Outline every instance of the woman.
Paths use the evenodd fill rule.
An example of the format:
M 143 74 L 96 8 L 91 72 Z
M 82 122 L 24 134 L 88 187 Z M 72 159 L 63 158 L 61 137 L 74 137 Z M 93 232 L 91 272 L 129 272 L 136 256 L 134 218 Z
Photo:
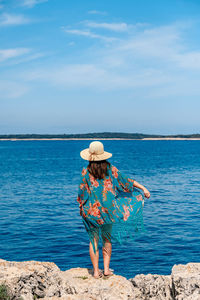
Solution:
M 150 198 L 150 193 L 145 187 L 134 180 L 129 178 L 120 172 L 117 168 L 106 160 L 112 156 L 111 153 L 104 151 L 104 147 L 102 143 L 98 141 L 90 142 L 89 148 L 85 149 L 80 152 L 80 156 L 85 160 L 89 161 L 88 167 L 82 169 L 77 200 L 79 204 L 80 212 L 84 224 L 90 240 L 89 249 L 90 256 L 93 266 L 94 272 L 93 277 L 98 278 L 104 276 L 99 270 L 98 261 L 99 263 L 99 252 L 98 248 L 99 238 L 101 238 L 103 245 L 102 249 L 104 265 L 104 275 L 108 277 L 114 275 L 109 268 L 112 249 L 112 242 L 115 241 L 122 243 L 125 239 L 130 238 L 134 239 L 137 234 L 146 231 L 143 224 L 143 217 L 142 213 L 144 204 L 144 199 L 143 195 L 138 189 L 142 190 L 146 198 Z

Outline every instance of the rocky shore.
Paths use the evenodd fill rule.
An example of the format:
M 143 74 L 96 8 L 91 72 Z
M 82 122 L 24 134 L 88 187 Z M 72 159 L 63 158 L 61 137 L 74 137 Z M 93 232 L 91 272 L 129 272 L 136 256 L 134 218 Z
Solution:
M 200 300 L 200 263 L 189 263 L 185 265 L 174 265 L 170 275 L 145 274 L 139 274 L 129 280 L 124 277 L 117 275 L 107 278 L 96 279 L 92 277 L 92 269 L 80 268 L 75 268 L 64 271 L 61 271 L 58 266 L 51 262 L 46 262 L 28 261 L 20 262 L 8 261 L 0 259 L 0 300 L 34 300 L 38 299 L 51 300 L 70 300 L 74 299 L 79 300 L 145 300 L 161 300 L 165 299 L 170 300 Z

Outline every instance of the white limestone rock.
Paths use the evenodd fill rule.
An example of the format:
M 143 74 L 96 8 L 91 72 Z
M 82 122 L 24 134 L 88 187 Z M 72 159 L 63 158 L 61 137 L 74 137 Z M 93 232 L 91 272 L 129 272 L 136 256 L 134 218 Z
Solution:
M 73 268 L 62 272 L 54 263 L 48 262 L 27 261 L 23 262 L 11 262 L 0 259 L 0 285 L 6 285 L 9 289 L 12 300 L 33 300 L 38 298 L 46 300 L 200 300 L 200 263 L 189 263 L 186 265 L 175 265 L 173 266 L 171 275 L 143 274 L 138 274 L 133 278 L 128 280 L 122 276 L 114 275 L 108 278 L 95 279 L 92 275 L 92 270 L 84 268 Z
M 172 276 L 168 275 L 167 276 L 154 274 L 154 275 L 150 274 L 144 275 L 145 274 L 140 274 L 133 277 L 135 278 L 130 279 L 130 281 L 133 285 L 133 290 L 134 300 L 145 300 L 149 299 L 154 300 L 171 300 L 173 299 L 172 294 L 172 286 L 171 277 Z
M 119 299 L 125 300 L 130 298 L 132 295 L 132 284 L 125 278 L 121 276 L 117 275 L 111 276 L 113 277 L 107 278 L 95 279 L 92 275 L 92 269 L 86 269 L 76 268 L 72 269 L 63 272 L 63 281 L 70 283 L 71 288 L 76 294 L 80 295 L 91 295 L 95 299 L 99 300 L 104 299 L 114 300 Z
M 109 278 L 103 279 L 95 279 L 92 275 L 92 270 L 84 268 L 76 268 L 64 271 L 61 271 L 54 263 L 46 262 L 26 261 L 28 262 L 9 262 L 1 260 L 0 263 L 0 284 L 4 284 L 8 286 L 11 292 L 15 297 L 14 299 L 22 298 L 24 300 L 32 300 L 36 297 L 44 299 L 70 299 L 78 299 L 82 300 L 87 299 L 100 300 L 104 299 L 113 300 L 124 300 L 129 299 L 132 294 L 132 283 L 122 276 L 115 275 Z
M 192 263 L 192 262 L 185 265 L 180 264 L 178 265 L 174 265 L 172 269 L 172 273 L 171 274 L 173 283 L 174 297 L 177 300 L 200 300 L 200 263 Z
M 22 297 L 27 300 L 31 299 L 32 300 L 34 295 L 41 298 L 45 296 L 46 291 L 49 287 L 54 286 L 54 295 L 59 295 L 59 281 L 60 279 L 59 274 L 60 270 L 54 263 L 48 262 L 27 261 L 23 262 L 19 262 L 0 260 L 0 284 L 7 285 L 13 295 L 17 298 Z

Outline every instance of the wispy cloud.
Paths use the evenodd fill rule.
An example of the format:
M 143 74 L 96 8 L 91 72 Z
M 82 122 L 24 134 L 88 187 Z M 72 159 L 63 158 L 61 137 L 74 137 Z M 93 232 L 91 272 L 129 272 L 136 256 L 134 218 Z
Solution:
M 35 52 L 29 48 L 12 48 L 10 49 L 0 49 L 0 63 L 4 63 L 4 66 L 6 63 L 6 66 L 13 65 L 15 65 L 32 61 L 33 60 L 35 60 L 45 56 L 46 54 L 47 53 Z
M 115 52 L 118 56 L 122 55 L 126 59 L 130 57 L 135 60 L 139 60 L 145 64 L 151 64 L 154 68 L 159 64 L 160 67 L 172 68 L 176 67 L 177 69 L 182 68 L 195 69 L 200 68 L 200 49 L 196 51 L 191 51 L 186 45 L 183 38 L 184 32 L 186 28 L 183 23 L 183 27 L 181 28 L 180 24 L 174 24 L 167 26 L 163 26 L 155 28 L 149 28 L 139 32 L 132 37 L 121 41 Z
M 25 84 L 21 83 L 22 82 L 15 80 L 17 81 L 7 80 L 0 80 L 0 96 L 1 100 L 3 100 L 9 98 L 18 98 L 22 96 L 27 93 L 30 88 Z
M 106 29 L 111 31 L 122 32 L 127 31 L 128 29 L 128 25 L 125 23 L 99 23 L 87 21 L 85 23 L 87 27 L 94 28 Z
M 49 69 L 37 70 L 25 75 L 26 80 L 31 80 L 48 81 L 52 84 L 59 85 L 69 88 L 80 87 L 93 88 L 113 90 L 126 89 L 134 91 L 139 90 L 142 95 L 141 87 L 148 88 L 148 93 L 145 97 L 163 97 L 162 92 L 164 88 L 166 95 L 183 95 L 195 93 L 200 95 L 200 89 L 195 78 L 200 75 L 200 49 L 194 52 L 190 50 L 190 47 L 186 47 L 184 36 L 186 28 L 176 24 L 172 24 L 168 26 L 141 28 L 133 33 L 128 35 L 121 36 L 117 43 L 110 43 L 104 47 L 92 48 L 92 52 L 88 52 L 88 56 L 84 58 L 83 63 L 81 64 L 55 66 Z M 72 34 L 95 38 L 101 38 L 103 37 L 86 30 L 80 30 L 68 29 L 65 31 Z
M 181 54 L 177 54 L 176 56 L 176 60 L 180 67 L 183 68 L 187 69 L 200 70 L 200 51 L 192 51 L 190 52 L 183 53 Z
M 91 86 L 91 84 L 96 82 L 99 77 L 102 81 L 106 72 L 102 69 L 97 67 L 97 66 L 90 64 L 74 64 L 70 65 L 64 66 L 60 68 L 59 69 L 54 67 L 51 73 L 47 72 L 47 70 L 34 70 L 29 73 L 30 74 L 25 73 L 25 77 L 27 81 L 40 80 L 44 80 L 44 77 L 46 77 L 46 81 L 48 81 L 55 85 L 59 85 L 69 87 L 73 87 L 77 85 L 77 82 L 80 82 L 80 86 L 82 87 L 87 86 Z M 81 83 L 81 82 L 83 78 L 85 78 L 83 82 Z
M 51 85 L 60 86 L 72 89 L 76 87 L 83 88 L 89 88 L 102 90 L 125 89 L 132 89 L 140 87 L 150 87 L 155 86 L 166 83 L 169 79 L 159 71 L 153 70 L 144 72 L 144 70 L 131 72 L 130 71 L 126 74 L 127 72 L 121 73 L 104 65 L 102 66 L 98 64 L 71 64 L 73 65 L 62 66 L 51 68 L 51 70 L 37 70 L 24 74 L 24 79 L 28 81 L 46 81 L 51 83 Z
M 25 83 L 25 80 L 21 80 L 18 75 L 21 72 L 17 73 L 17 77 L 15 73 L 5 72 L 4 74 L 0 80 L 0 99 L 3 100 L 9 98 L 19 98 L 26 94 L 30 89 L 30 86 Z M 32 60 L 37 59 L 43 55 L 42 53 L 32 53 L 32 50 L 28 48 L 14 48 L 10 49 L 0 49 L 0 61 L 1 65 L 7 66 L 12 65 L 12 66 L 17 64 L 27 62 Z
M 14 60 L 7 62 L 7 65 L 15 65 L 23 63 L 25 63 L 35 60 L 39 59 L 45 56 L 45 54 L 43 53 L 37 52 L 39 53 L 31 53 L 27 55 L 23 56 L 16 57 Z
M 75 35 L 89 37 L 87 38 L 99 39 L 109 42 L 116 40 L 117 39 L 113 37 L 109 37 L 101 35 L 94 33 L 89 30 L 75 29 L 64 29 L 65 32 L 71 34 Z
M 0 49 L 0 62 L 2 62 L 12 58 L 14 58 L 24 55 L 28 53 L 30 53 L 31 50 L 28 48 L 15 48 L 13 49 Z
M 103 11 L 91 10 L 87 12 L 89 13 L 87 14 L 96 15 L 107 15 L 107 12 Z
M 93 34 L 92 32 L 83 30 L 75 29 L 65 29 L 64 31 L 67 33 L 74 34 L 72 35 L 77 35 L 84 36 L 92 38 L 99 38 L 99 35 Z
M 86 20 L 79 23 L 79 27 L 81 23 L 81 28 L 77 28 L 76 29 L 68 27 L 62 27 L 62 28 L 66 33 L 73 34 L 79 36 L 84 36 L 89 38 L 98 39 L 105 40 L 103 41 L 110 42 L 125 38 L 121 35 L 124 33 L 130 33 L 134 31 L 134 33 L 145 28 L 149 26 L 149 24 L 144 23 L 128 24 L 124 22 L 116 23 L 105 23 L 107 22 L 99 23 L 95 22 Z M 108 32 L 99 33 L 98 29 L 102 29 L 107 31 L 111 31 L 112 35 L 117 34 L 119 34 L 115 36 L 109 36 Z
M 38 4 L 43 3 L 49 1 L 47 0 L 22 0 L 20 4 L 22 6 L 29 8 L 31 8 Z
M 30 19 L 29 19 L 22 15 L 17 15 L 5 13 L 4 13 L 0 15 L 0 26 L 9 26 L 20 25 L 30 23 Z

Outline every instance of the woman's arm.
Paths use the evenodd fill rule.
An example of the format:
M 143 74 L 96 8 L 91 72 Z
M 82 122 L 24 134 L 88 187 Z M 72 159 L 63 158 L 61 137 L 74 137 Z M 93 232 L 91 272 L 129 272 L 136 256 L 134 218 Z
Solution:
M 150 193 L 144 186 L 140 184 L 136 181 L 134 180 L 133 186 L 135 186 L 135 187 L 140 189 L 143 190 L 144 194 L 145 197 L 148 198 L 150 197 Z

